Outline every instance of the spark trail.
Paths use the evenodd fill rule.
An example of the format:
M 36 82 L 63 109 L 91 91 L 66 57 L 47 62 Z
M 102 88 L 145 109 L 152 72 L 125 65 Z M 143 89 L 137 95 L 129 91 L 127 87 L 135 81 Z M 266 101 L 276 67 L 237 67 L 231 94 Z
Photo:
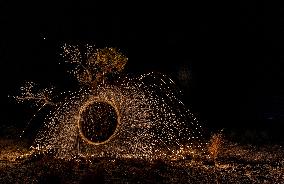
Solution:
M 107 73 L 117 73 L 121 71 L 125 65 L 127 60 L 118 50 L 109 48 L 98 50 L 91 46 L 86 46 L 87 51 L 82 53 L 77 46 L 64 45 L 63 49 L 64 53 L 63 55 L 69 64 L 73 65 L 71 72 L 78 80 L 82 84 L 80 89 L 75 92 L 64 92 L 65 98 L 61 102 L 53 103 L 51 98 L 41 95 L 40 103 L 44 105 L 52 104 L 53 108 L 45 119 L 44 125 L 40 130 L 34 142 L 34 148 L 41 150 L 52 150 L 58 158 L 64 158 L 69 159 L 74 157 L 79 154 L 88 157 L 92 156 L 97 157 L 102 157 L 106 156 L 113 157 L 145 158 L 152 159 L 173 156 L 177 157 L 198 148 L 203 150 L 202 139 L 202 127 L 194 116 L 185 106 L 180 99 L 180 93 L 172 80 L 165 75 L 153 72 L 134 76 L 127 75 L 118 77 L 116 81 L 111 84 L 107 82 Z M 20 100 L 29 99 L 39 96 L 29 92 L 16 98 Z M 37 97 L 33 100 L 39 100 Z

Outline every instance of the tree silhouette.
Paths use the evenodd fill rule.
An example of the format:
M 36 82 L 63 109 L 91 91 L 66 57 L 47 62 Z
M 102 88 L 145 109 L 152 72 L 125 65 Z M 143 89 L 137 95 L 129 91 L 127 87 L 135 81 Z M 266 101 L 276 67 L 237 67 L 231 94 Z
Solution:
M 103 83 L 106 79 L 108 74 L 117 74 L 123 70 L 128 60 L 128 58 L 123 55 L 118 49 L 114 48 L 106 48 L 98 49 L 91 45 L 86 45 L 84 53 L 77 45 L 71 45 L 65 44 L 63 47 L 63 57 L 67 60 L 64 62 L 71 64 L 73 67 L 68 71 L 73 74 L 81 84 L 94 85 L 98 83 Z

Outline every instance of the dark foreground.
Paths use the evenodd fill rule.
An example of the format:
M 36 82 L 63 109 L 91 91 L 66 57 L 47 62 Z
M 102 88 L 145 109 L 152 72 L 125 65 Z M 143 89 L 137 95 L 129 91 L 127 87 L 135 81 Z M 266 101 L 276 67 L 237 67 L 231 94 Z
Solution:
M 39 156 L 29 156 L 22 159 L 16 159 L 19 155 L 23 154 L 25 150 L 15 146 L 11 146 L 12 141 L 2 140 L 1 144 L 0 171 L 0 183 L 54 183 L 52 184 L 61 183 L 284 183 L 284 149 L 280 145 L 256 147 L 247 145 L 243 146 L 230 143 L 225 144 L 220 150 L 215 162 L 204 156 L 190 156 L 180 160 L 142 160 L 134 159 L 94 158 L 88 159 L 79 158 L 68 161 L 54 158 L 52 156 L 43 154 Z

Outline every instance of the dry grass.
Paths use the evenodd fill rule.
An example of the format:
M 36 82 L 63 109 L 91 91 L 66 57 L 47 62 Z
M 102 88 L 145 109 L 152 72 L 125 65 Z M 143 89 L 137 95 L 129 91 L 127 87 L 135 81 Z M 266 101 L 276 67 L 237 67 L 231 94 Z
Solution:
M 11 139 L 0 139 L 0 161 L 15 161 L 16 158 L 22 155 L 27 152 L 28 152 L 28 148 L 26 142 L 22 141 L 23 142 L 13 140 Z
M 221 133 L 216 133 L 211 137 L 210 142 L 208 146 L 208 150 L 210 158 L 214 161 L 214 162 L 216 166 L 216 160 L 217 158 L 223 143 L 224 143 L 223 138 L 223 134 Z

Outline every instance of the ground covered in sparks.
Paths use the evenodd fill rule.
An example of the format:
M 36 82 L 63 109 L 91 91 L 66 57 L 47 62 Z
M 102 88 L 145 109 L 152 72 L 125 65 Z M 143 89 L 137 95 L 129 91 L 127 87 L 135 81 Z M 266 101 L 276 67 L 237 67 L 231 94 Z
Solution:
M 284 183 L 284 148 L 280 145 L 255 146 L 249 145 L 240 145 L 226 141 L 219 149 L 215 162 L 205 154 L 198 154 L 185 156 L 181 159 L 157 160 L 145 160 L 125 158 L 88 158 L 80 157 L 70 160 L 55 159 L 51 153 L 44 153 L 38 154 L 29 152 L 25 143 L 6 139 L 0 139 L 0 183 L 83 183 Z M 31 153 L 26 156 L 20 158 L 20 156 L 27 153 Z

